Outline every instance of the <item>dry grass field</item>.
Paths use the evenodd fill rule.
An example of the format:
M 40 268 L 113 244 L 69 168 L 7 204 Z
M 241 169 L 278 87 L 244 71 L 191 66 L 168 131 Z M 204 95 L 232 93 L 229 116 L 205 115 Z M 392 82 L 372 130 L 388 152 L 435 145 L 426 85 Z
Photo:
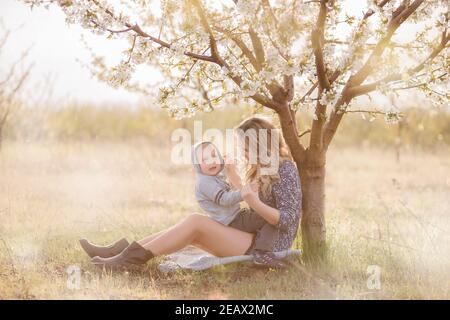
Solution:
M 190 213 L 198 210 L 193 193 L 193 172 L 189 166 L 176 166 L 170 163 L 170 146 L 154 145 L 142 139 L 131 142 L 26 143 L 6 141 L 0 153 L 0 299 L 16 298 L 25 299 L 187 299 L 195 298 L 253 299 L 409 299 L 450 299 L 450 151 L 442 151 L 432 154 L 415 151 L 405 151 L 397 163 L 393 151 L 361 148 L 330 149 L 328 155 L 327 188 L 327 223 L 330 260 L 328 265 L 307 270 L 300 259 L 290 269 L 283 271 L 263 270 L 241 265 L 232 265 L 201 272 L 178 272 L 174 274 L 162 274 L 157 267 L 158 259 L 152 261 L 140 272 L 106 273 L 90 265 L 88 257 L 79 248 L 77 240 L 84 235 L 95 242 L 106 243 L 122 236 L 132 239 L 144 236 L 169 226 Z M 368 267 L 376 265 L 381 273 L 381 289 L 368 288 Z M 78 265 L 82 272 L 79 288 L 68 287 L 68 267 Z

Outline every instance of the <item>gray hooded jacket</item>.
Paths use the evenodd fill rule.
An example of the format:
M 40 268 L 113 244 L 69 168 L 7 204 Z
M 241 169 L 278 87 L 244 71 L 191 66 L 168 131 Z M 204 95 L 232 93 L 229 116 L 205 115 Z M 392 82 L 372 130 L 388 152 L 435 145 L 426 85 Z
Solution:
M 225 180 L 225 176 L 223 172 L 223 165 L 221 171 L 215 176 L 206 175 L 202 173 L 199 162 L 197 158 L 197 150 L 200 145 L 205 144 L 211 144 L 216 150 L 217 154 L 223 164 L 222 157 L 216 147 L 210 142 L 198 142 L 192 148 L 192 161 L 197 177 L 195 188 L 195 196 L 201 208 L 213 219 L 225 225 L 227 225 L 233 221 L 240 209 L 240 205 L 239 204 L 242 200 L 241 194 L 239 190 L 232 190 L 229 184 Z

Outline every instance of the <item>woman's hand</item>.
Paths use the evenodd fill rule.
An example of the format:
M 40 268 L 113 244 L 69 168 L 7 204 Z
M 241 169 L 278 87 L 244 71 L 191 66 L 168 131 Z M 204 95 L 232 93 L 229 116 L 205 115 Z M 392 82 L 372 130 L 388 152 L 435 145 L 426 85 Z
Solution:
M 242 197 L 254 211 L 270 224 L 275 226 L 279 222 L 280 214 L 279 210 L 270 206 L 265 204 L 264 202 L 259 199 L 259 192 L 258 194 L 259 187 L 257 183 L 251 183 L 246 185 L 241 189 L 241 193 Z
M 257 202 L 259 201 L 259 196 L 258 191 L 259 187 L 257 183 L 251 183 L 244 185 L 241 190 L 241 195 L 244 200 L 251 206 Z

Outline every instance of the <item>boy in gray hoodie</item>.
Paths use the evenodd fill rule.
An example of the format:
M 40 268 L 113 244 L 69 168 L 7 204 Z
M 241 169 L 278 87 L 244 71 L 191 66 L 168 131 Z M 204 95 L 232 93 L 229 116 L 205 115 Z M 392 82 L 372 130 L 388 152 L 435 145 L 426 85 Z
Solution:
M 230 224 L 235 218 L 240 210 L 239 202 L 243 201 L 240 190 L 232 190 L 230 185 L 225 180 L 225 176 L 223 172 L 224 166 L 224 161 L 215 145 L 210 142 L 199 142 L 192 147 L 192 161 L 197 177 L 195 188 L 195 196 L 201 208 L 213 219 L 225 225 Z

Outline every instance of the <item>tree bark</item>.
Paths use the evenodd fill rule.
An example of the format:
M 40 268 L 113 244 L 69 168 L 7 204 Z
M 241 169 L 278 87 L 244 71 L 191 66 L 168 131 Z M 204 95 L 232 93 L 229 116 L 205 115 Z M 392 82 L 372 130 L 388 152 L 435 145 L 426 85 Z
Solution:
M 325 212 L 325 176 L 326 168 L 325 164 L 316 163 L 316 159 L 309 159 L 302 167 L 298 168 L 301 180 L 302 196 L 302 216 L 301 220 L 302 242 L 303 249 L 306 260 L 315 262 L 315 260 L 322 261 L 326 258 L 326 235 Z
M 288 113 L 283 111 L 288 109 L 279 109 L 278 112 L 283 135 L 298 169 L 301 183 L 302 199 L 302 216 L 301 220 L 302 240 L 303 253 L 306 260 L 314 262 L 317 261 L 323 261 L 326 257 L 326 236 L 325 213 L 325 162 L 326 151 L 307 148 L 306 150 L 300 143 L 296 128 L 293 127 L 293 122 L 291 117 Z

